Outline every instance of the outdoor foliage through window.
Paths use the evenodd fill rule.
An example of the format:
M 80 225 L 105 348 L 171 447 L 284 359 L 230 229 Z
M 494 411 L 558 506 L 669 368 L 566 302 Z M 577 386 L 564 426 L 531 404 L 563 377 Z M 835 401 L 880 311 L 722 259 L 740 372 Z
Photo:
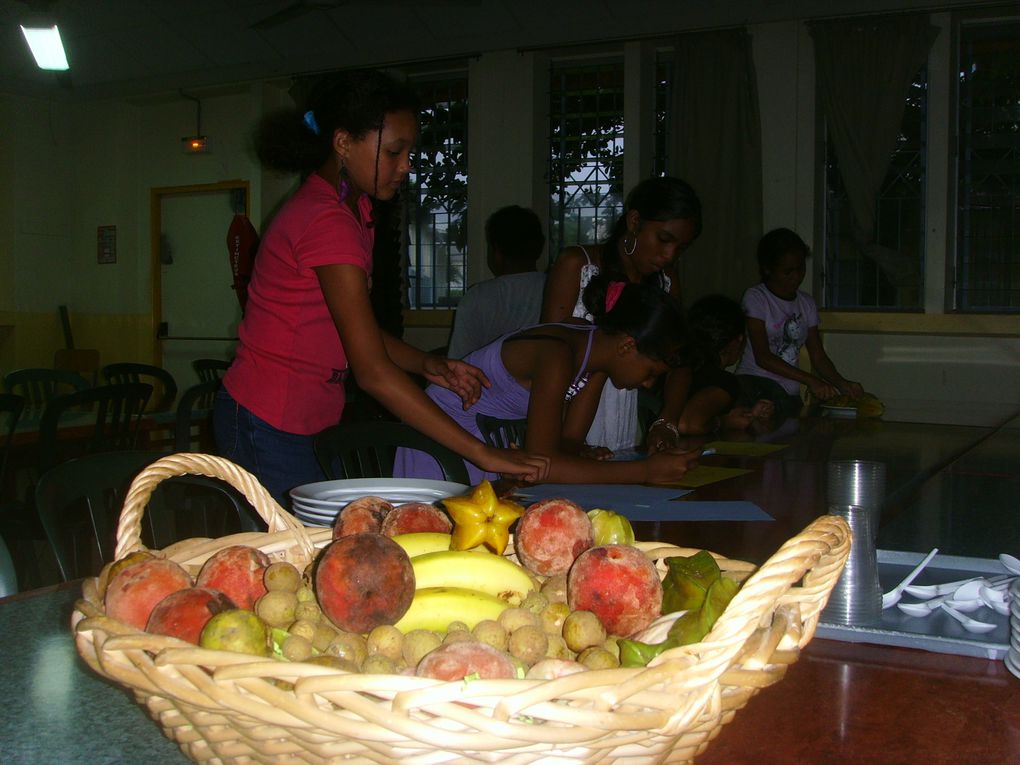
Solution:
M 550 106 L 550 150 L 549 165 L 550 211 L 549 250 L 553 257 L 565 246 L 597 242 L 606 238 L 622 209 L 623 200 L 624 94 L 622 61 L 609 64 L 553 66 L 551 73 Z
M 408 181 L 407 207 L 408 235 L 408 297 L 411 308 L 444 308 L 454 306 L 464 291 L 467 230 L 467 78 L 420 82 L 415 86 L 421 100 L 420 137 Z

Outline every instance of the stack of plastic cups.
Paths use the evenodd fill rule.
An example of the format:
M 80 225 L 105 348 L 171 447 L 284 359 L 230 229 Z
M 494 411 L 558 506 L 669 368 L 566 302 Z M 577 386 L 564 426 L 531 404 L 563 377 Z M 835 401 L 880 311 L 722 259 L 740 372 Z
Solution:
M 829 461 L 828 466 L 828 474 L 827 495 L 829 504 L 838 505 L 854 505 L 874 510 L 877 516 L 885 497 L 886 467 L 884 463 L 871 461 L 855 460 Z M 877 523 L 874 528 L 877 533 Z
M 829 513 L 843 517 L 849 524 L 853 537 L 851 549 L 843 572 L 832 591 L 821 618 L 826 623 L 852 626 L 874 624 L 880 619 L 882 608 L 882 592 L 879 580 L 873 527 L 876 519 L 875 513 L 870 509 L 855 505 L 829 505 Z
M 853 537 L 851 551 L 840 579 L 834 588 L 822 616 L 823 622 L 849 626 L 875 624 L 881 619 L 882 592 L 878 574 L 876 542 L 881 506 L 885 496 L 886 467 L 883 463 L 866 461 L 833 461 L 828 464 L 828 513 L 843 517 L 849 524 Z
M 1010 645 L 1004 661 L 1007 668 L 1020 679 L 1020 577 L 1014 580 L 1009 588 L 1010 616 Z

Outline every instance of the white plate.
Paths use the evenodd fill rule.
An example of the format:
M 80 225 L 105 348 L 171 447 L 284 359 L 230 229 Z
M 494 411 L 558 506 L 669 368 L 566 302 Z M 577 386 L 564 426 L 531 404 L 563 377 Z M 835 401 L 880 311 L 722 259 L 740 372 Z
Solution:
M 823 416 L 842 418 L 858 418 L 858 412 L 855 407 L 835 406 L 822 404 L 821 408 Z
M 410 478 L 372 478 L 368 479 L 348 479 L 317 482 L 296 487 L 290 491 L 295 508 L 307 513 L 334 516 L 339 509 L 355 499 L 365 496 L 378 496 L 394 504 L 402 504 L 408 502 L 434 502 L 444 498 L 469 493 L 470 487 L 460 483 Z

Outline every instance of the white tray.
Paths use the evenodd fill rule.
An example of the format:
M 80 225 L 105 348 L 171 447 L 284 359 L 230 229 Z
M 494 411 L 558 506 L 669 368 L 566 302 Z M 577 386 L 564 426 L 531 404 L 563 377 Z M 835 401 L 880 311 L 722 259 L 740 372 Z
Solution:
M 996 629 L 986 634 L 969 633 L 949 615 L 939 610 L 926 617 L 910 617 L 895 606 L 883 611 L 880 622 L 874 624 L 847 626 L 820 621 L 815 637 L 835 640 L 917 648 L 930 651 L 998 660 L 1004 659 L 1009 649 L 1009 617 L 983 607 L 966 615 L 976 619 L 997 624 Z M 944 583 L 972 577 L 997 575 L 1009 572 L 996 560 L 943 555 L 936 555 L 913 583 L 919 585 Z M 924 554 L 879 549 L 877 553 L 880 579 L 883 592 L 889 591 L 899 583 L 907 573 L 923 559 Z M 904 602 L 919 600 L 905 593 Z

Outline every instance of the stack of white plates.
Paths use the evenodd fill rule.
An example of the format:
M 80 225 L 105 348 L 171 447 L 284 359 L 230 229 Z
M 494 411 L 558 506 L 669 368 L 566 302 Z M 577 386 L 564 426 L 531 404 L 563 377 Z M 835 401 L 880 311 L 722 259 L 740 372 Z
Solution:
M 467 494 L 471 487 L 460 483 L 408 478 L 369 478 L 334 480 L 312 483 L 296 487 L 290 491 L 293 514 L 308 526 L 331 527 L 338 512 L 351 501 L 366 496 L 378 496 L 395 505 L 411 502 L 432 503 L 447 497 Z

